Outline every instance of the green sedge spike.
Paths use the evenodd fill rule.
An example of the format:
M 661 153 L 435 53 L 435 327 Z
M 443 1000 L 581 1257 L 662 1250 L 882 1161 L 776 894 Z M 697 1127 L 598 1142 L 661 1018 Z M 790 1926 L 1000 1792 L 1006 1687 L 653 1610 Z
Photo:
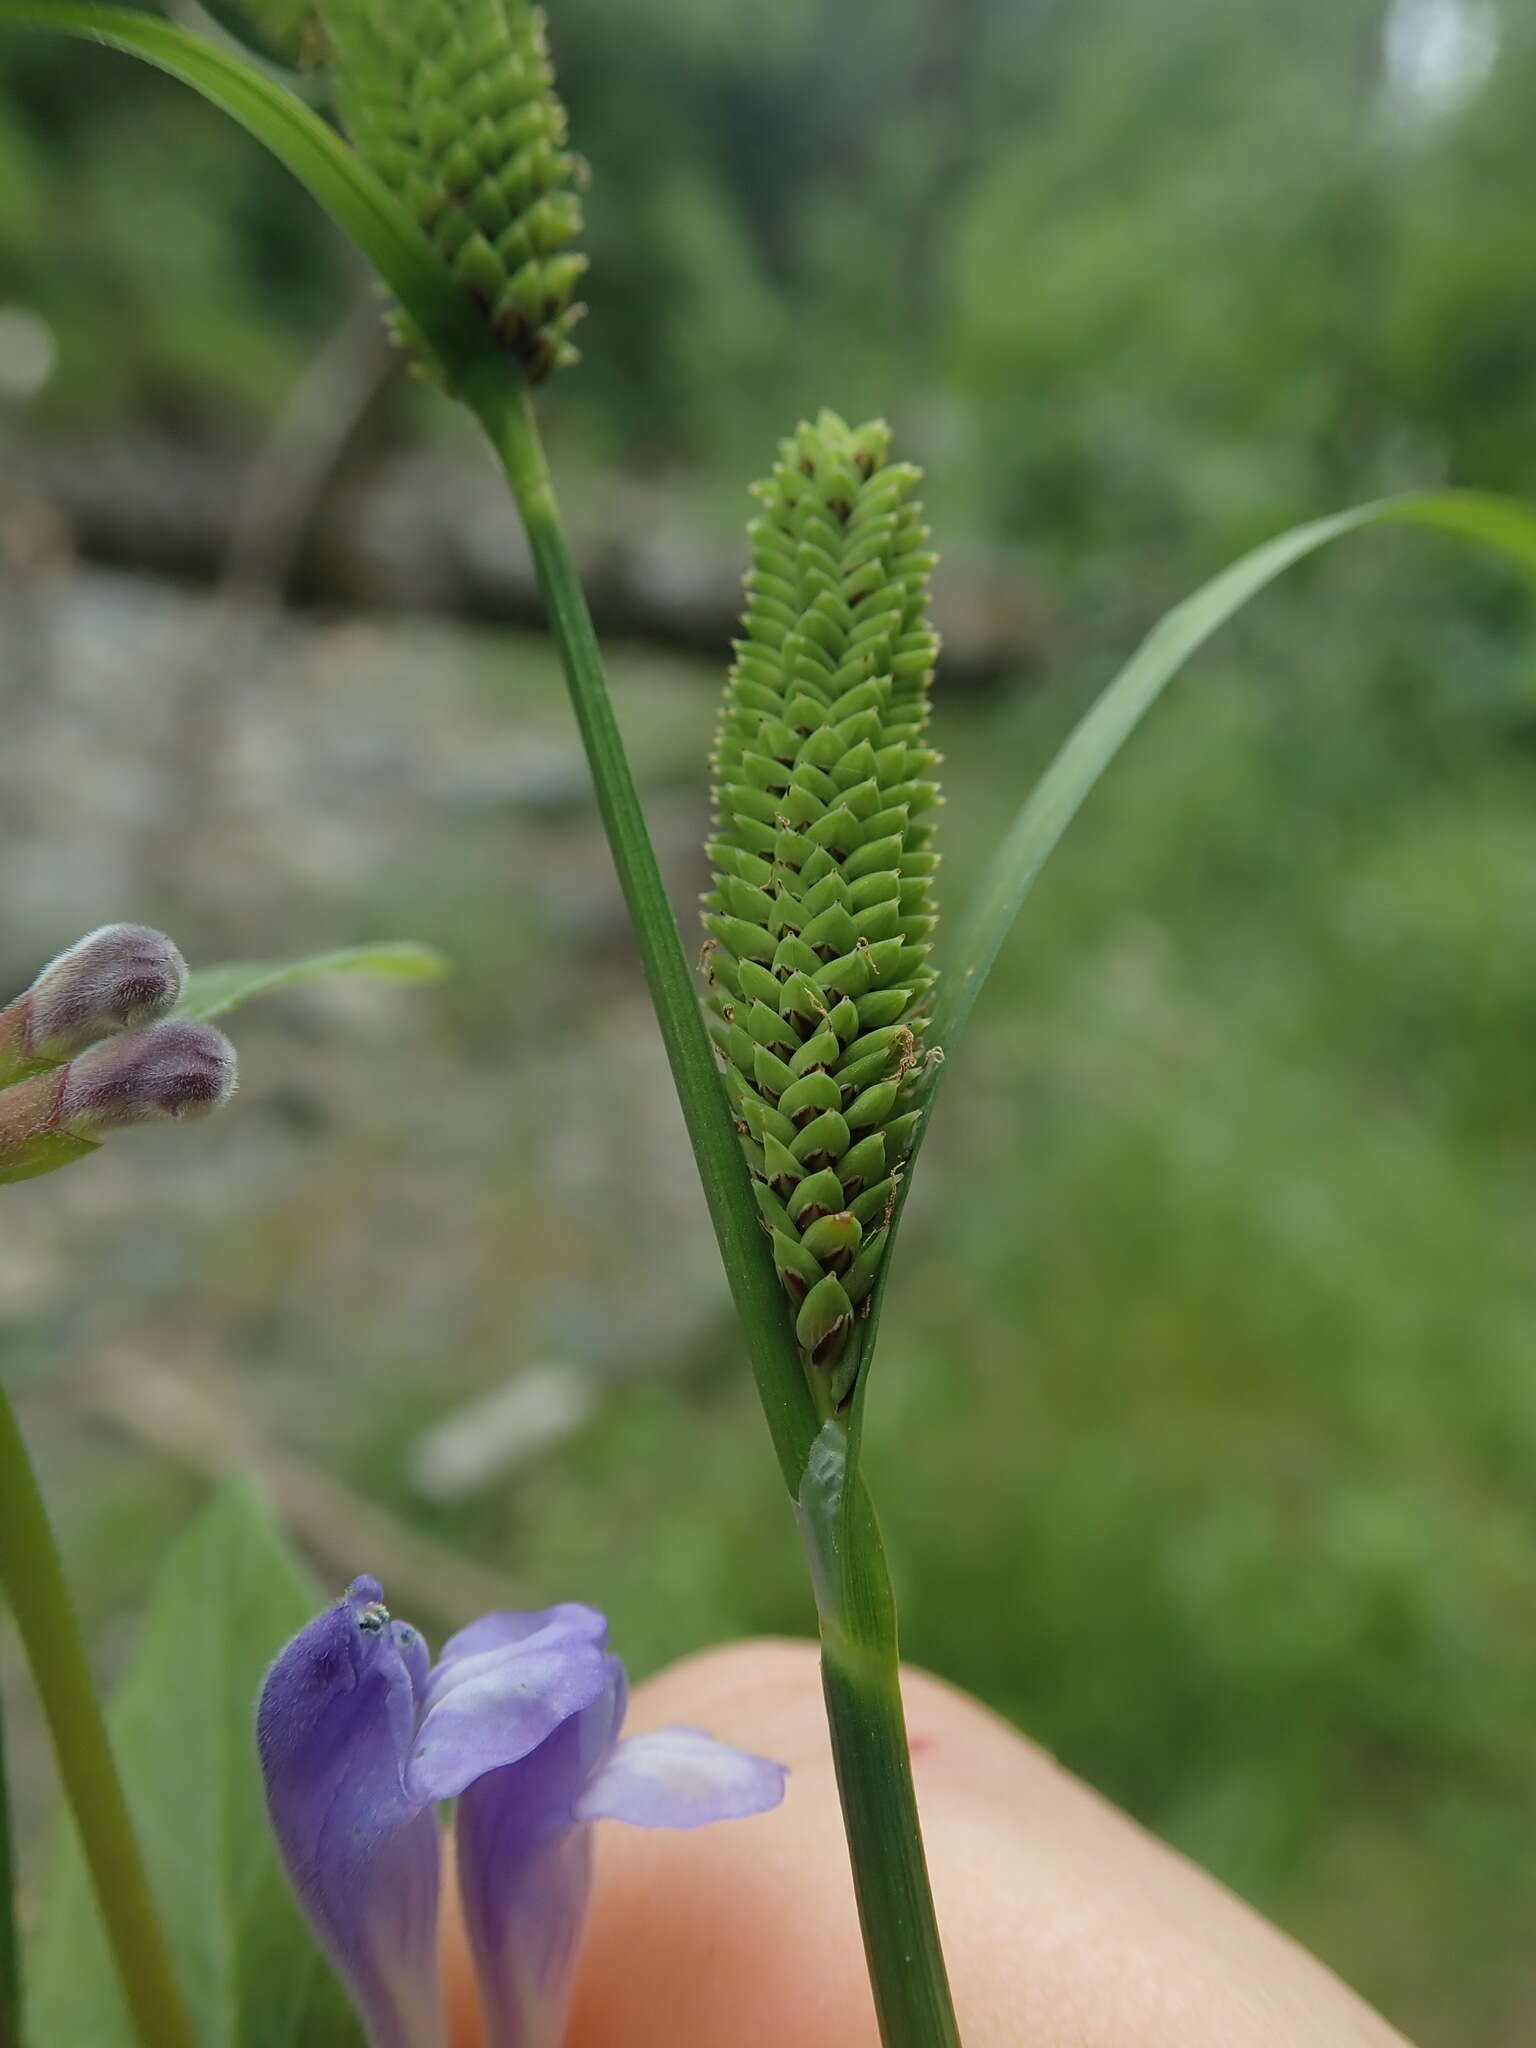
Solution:
M 324 0 L 322 15 L 330 43 L 338 111 L 360 154 L 405 205 L 481 309 L 500 342 L 534 382 L 577 359 L 570 333 L 585 310 L 573 297 L 588 260 L 572 246 L 581 234 L 585 163 L 565 147 L 568 117 L 554 87 L 543 12 L 521 0 Z
M 753 550 L 743 629 L 726 690 L 715 750 L 714 886 L 705 899 L 706 969 L 726 1085 L 813 1387 L 834 1410 L 850 1398 L 859 1354 L 850 1340 L 879 1268 L 895 1194 L 915 1127 L 914 1096 L 931 971 L 936 756 L 925 738 L 937 640 L 926 616 L 932 557 L 914 491 L 919 471 L 888 460 L 890 431 L 879 421 L 854 430 L 828 411 L 784 441 L 772 476 L 754 489 L 763 509 L 749 529 Z

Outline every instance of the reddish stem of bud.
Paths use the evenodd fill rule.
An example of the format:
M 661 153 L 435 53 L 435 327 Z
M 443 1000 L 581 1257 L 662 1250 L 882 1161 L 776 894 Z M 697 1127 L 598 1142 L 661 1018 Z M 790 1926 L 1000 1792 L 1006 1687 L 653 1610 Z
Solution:
M 0 1165 L 9 1156 L 19 1152 L 36 1134 L 55 1127 L 58 1119 L 59 1100 L 64 1084 L 64 1075 L 54 1072 L 36 1075 L 0 1091 Z

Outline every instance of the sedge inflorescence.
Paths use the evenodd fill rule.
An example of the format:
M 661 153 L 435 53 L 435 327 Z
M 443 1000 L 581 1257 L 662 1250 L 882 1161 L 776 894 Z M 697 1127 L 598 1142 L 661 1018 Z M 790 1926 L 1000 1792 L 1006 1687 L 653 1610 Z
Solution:
M 854 1324 L 879 1271 L 900 1176 L 920 1113 L 914 1106 L 933 926 L 935 755 L 925 737 L 937 640 L 926 615 L 932 557 L 914 492 L 918 470 L 889 460 L 889 429 L 880 421 L 853 429 L 827 411 L 785 440 L 772 475 L 758 487 L 744 625 L 726 691 L 715 756 L 714 886 L 705 900 L 706 968 L 728 1092 L 805 1361 L 834 1409 L 850 1397 L 859 1366 Z
M 588 259 L 572 247 L 582 230 L 583 161 L 565 147 L 568 117 L 555 89 L 543 11 L 520 0 L 325 0 L 320 13 L 334 59 L 339 112 L 360 154 L 403 203 L 487 318 L 499 341 L 535 381 L 577 357 L 569 336 L 584 310 L 573 298 Z

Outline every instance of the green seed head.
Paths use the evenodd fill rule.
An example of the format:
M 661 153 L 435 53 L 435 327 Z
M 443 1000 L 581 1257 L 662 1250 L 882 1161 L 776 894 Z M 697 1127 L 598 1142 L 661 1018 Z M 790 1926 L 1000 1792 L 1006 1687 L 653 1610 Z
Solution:
M 569 336 L 584 310 L 573 297 L 588 260 L 572 247 L 581 232 L 585 164 L 565 147 L 568 118 L 554 87 L 543 12 L 521 0 L 324 0 L 322 13 L 334 57 L 336 93 L 342 118 L 360 154 L 404 204 L 482 311 L 500 342 L 534 381 L 577 359 Z
M 912 1097 L 929 987 L 936 757 L 925 737 L 937 640 L 926 618 L 930 556 L 911 466 L 888 462 L 889 430 L 879 421 L 854 430 L 826 412 L 791 436 L 758 496 L 744 627 L 727 687 L 715 757 L 714 887 L 705 900 L 706 965 L 727 1087 L 803 1355 L 836 1407 L 850 1395 L 858 1350 L 849 1341 L 880 1266 L 891 1209 L 915 1125 Z

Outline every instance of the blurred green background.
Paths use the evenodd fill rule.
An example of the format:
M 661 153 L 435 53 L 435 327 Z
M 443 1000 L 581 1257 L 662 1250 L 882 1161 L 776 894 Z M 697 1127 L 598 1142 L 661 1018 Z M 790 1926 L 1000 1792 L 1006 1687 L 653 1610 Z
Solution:
M 551 657 L 531 623 L 515 528 L 467 431 L 389 363 L 353 262 L 260 150 L 177 87 L 102 51 L 8 38 L 0 92 L 0 968 L 8 991 L 83 928 L 119 916 L 164 923 L 195 958 L 277 955 L 404 933 L 444 947 L 456 968 L 443 988 L 295 995 L 238 1019 L 245 1087 L 233 1113 L 182 1141 L 120 1140 L 88 1167 L 4 1195 L 0 1359 L 39 1450 L 104 1668 L 121 1661 L 155 1560 L 222 1469 L 260 1470 L 328 1579 L 370 1567 L 438 1631 L 495 1596 L 599 1601 L 636 1671 L 735 1633 L 809 1628 L 799 1555 L 749 1387 Z M 1264 600 L 1176 689 L 1072 830 L 999 968 L 925 1154 L 870 1408 L 871 1460 L 901 1587 L 907 1653 L 972 1689 L 1313 1946 L 1427 2046 L 1513 2048 L 1534 2038 L 1536 1214 L 1536 706 L 1528 593 L 1454 543 L 1388 533 L 1359 539 Z M 547 430 L 608 623 L 616 688 L 682 916 L 702 883 L 707 753 L 750 479 L 803 411 L 885 412 L 928 473 L 952 666 L 938 685 L 950 904 L 1073 719 L 1158 612 L 1243 546 L 1335 504 L 1442 481 L 1536 494 L 1536 11 L 1492 0 L 552 0 L 552 34 L 578 145 L 593 163 L 586 363 L 550 393 Z M 12 1651 L 4 1670 L 34 1827 L 47 1785 Z

